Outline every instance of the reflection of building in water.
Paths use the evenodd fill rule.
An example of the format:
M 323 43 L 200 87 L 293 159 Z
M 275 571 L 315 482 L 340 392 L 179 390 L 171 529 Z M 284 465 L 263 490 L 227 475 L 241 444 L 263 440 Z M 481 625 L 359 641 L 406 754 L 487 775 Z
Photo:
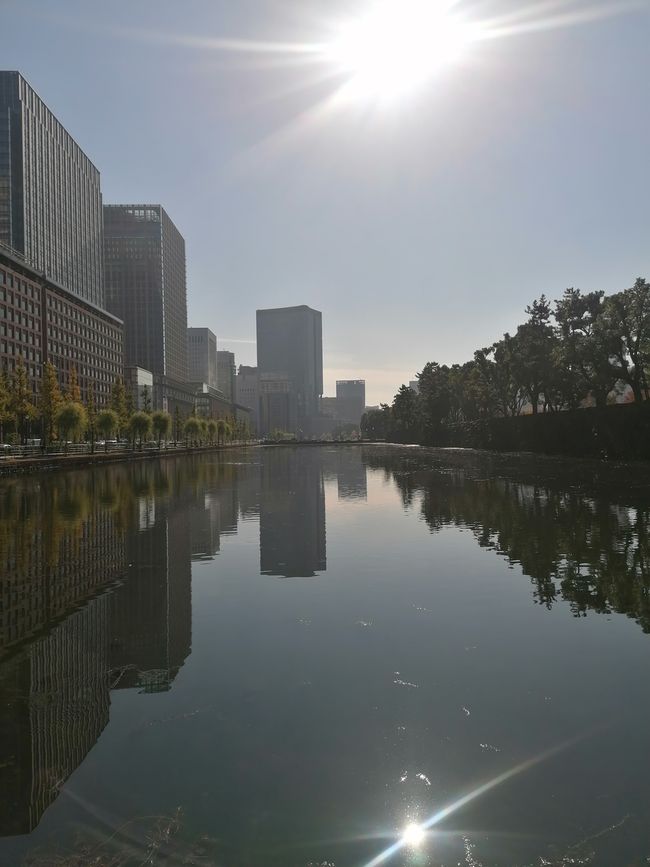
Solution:
M 345 449 L 341 448 L 337 449 L 338 455 L 337 475 L 338 493 L 339 500 L 367 500 L 367 468 L 361 457 L 361 450 L 357 447 Z
M 261 469 L 260 521 L 260 549 L 261 573 L 283 577 L 309 577 L 326 570 L 326 525 L 324 485 L 321 460 L 316 450 L 279 448 L 267 451 Z
M 38 632 L 113 581 L 124 571 L 124 544 L 114 514 L 99 504 L 85 487 L 86 479 L 76 475 L 64 476 L 57 486 L 50 480 L 20 482 L 7 490 L 0 506 L 0 652 Z
M 324 475 L 327 480 L 337 480 L 338 500 L 367 500 L 367 469 L 366 464 L 362 459 L 362 449 L 357 446 L 333 446 L 321 450 L 321 458 Z
M 166 515 L 164 506 L 158 503 L 153 523 L 131 534 L 127 542 L 127 551 L 129 566 L 124 583 L 110 596 L 110 667 L 113 688 L 140 688 L 146 692 L 166 691 L 191 651 L 191 566 L 190 525 L 194 515 L 183 508 Z
M 107 614 L 109 597 L 103 596 L 93 600 L 0 667 L 0 693 L 3 697 L 0 707 L 0 836 L 24 834 L 34 829 L 48 806 L 55 800 L 62 785 L 83 760 L 97 740 L 109 719 L 109 696 L 107 680 Z

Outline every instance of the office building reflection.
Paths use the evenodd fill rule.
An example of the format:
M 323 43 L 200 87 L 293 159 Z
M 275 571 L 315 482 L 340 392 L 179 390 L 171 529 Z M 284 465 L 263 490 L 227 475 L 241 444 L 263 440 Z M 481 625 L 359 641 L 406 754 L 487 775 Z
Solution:
M 172 463 L 167 466 L 115 467 L 7 482 L 0 488 L 0 627 L 0 836 L 29 833 L 98 739 L 109 718 L 110 689 L 134 687 L 143 692 L 167 691 L 191 650 L 191 557 L 190 528 L 194 514 L 177 495 Z
M 316 449 L 305 448 L 299 449 L 280 448 L 267 450 L 261 468 L 260 513 L 260 570 L 262 574 L 288 578 L 297 577 L 311 577 L 326 570 L 326 529 L 325 496 L 322 461 Z
M 45 810 L 56 798 L 65 781 L 80 764 L 96 742 L 109 720 L 109 692 L 107 678 L 108 596 L 94 599 L 0 666 L 0 836 L 26 834 L 35 828 Z
M 141 524 L 137 532 L 128 535 L 127 548 L 129 566 L 122 584 L 110 597 L 110 626 L 109 676 L 112 689 L 137 688 L 144 692 L 167 691 L 191 650 L 191 557 L 189 516 L 182 511 L 170 510 L 166 503 L 139 503 L 139 517 L 149 523 Z

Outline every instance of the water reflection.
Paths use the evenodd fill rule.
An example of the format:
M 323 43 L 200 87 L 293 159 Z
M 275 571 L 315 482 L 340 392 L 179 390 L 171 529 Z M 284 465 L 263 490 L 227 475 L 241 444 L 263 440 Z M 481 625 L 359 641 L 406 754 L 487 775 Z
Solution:
M 449 528 L 471 531 L 480 547 L 498 552 L 533 581 L 533 601 L 550 609 L 564 599 L 575 615 L 622 613 L 650 632 L 650 496 L 638 473 L 573 468 L 563 463 L 374 447 L 320 449 L 303 447 L 165 460 L 6 480 L 0 486 L 0 836 L 30 833 L 109 723 L 111 692 L 132 690 L 148 697 L 173 690 L 192 653 L 192 570 L 223 554 L 237 532 L 258 531 L 259 573 L 270 578 L 322 577 L 322 582 L 297 582 L 296 589 L 327 585 L 326 506 L 356 515 L 375 507 L 379 480 L 410 513 L 419 513 L 433 535 Z M 250 639 L 223 645 L 241 654 L 231 680 L 257 639 L 261 651 L 244 674 L 254 684 L 258 670 L 263 684 L 227 701 L 219 694 L 219 718 L 211 724 L 206 743 L 236 741 L 241 714 L 248 726 L 243 760 L 231 772 L 233 789 L 244 780 L 247 800 L 263 818 L 269 798 L 268 781 L 279 776 L 292 784 L 274 795 L 290 817 L 295 789 L 314 798 L 311 783 L 303 780 L 302 748 L 329 802 L 347 816 L 353 809 L 354 771 L 380 767 L 401 789 L 427 793 L 433 787 L 409 734 L 435 716 L 426 704 L 427 644 L 391 666 L 390 640 L 372 620 L 372 584 L 353 597 L 348 621 L 335 640 L 297 607 L 291 616 L 295 637 L 284 620 L 264 634 L 264 614 L 237 611 L 251 618 Z M 465 754 L 465 741 L 449 739 L 475 708 L 454 676 L 450 706 L 436 704 L 445 689 L 435 688 L 436 739 L 421 753 L 429 757 L 437 749 L 440 778 Z M 490 746 L 497 737 L 482 733 L 468 762 L 497 761 L 502 748 Z M 340 702 L 326 702 L 309 678 L 320 674 Z M 285 668 L 265 667 L 264 648 L 273 647 Z M 353 656 L 369 666 L 358 680 L 345 665 Z M 428 611 L 414 599 L 408 616 L 425 621 Z M 468 668 L 473 646 L 466 646 L 457 669 Z M 240 809 L 225 789 L 223 809 Z M 350 804 L 340 792 L 339 777 L 348 781 Z M 371 554 L 372 538 L 361 539 L 364 556 Z M 267 780 L 259 781 L 265 761 L 273 768 Z M 374 721 L 382 707 L 387 716 L 382 727 Z M 382 671 L 369 667 L 387 653 Z M 310 670 L 300 654 L 318 660 Z M 419 628 L 405 619 L 405 635 Z M 336 733 L 328 747 L 321 732 Z M 447 650 L 443 645 L 431 658 L 439 660 Z M 265 589 L 281 585 L 264 577 Z M 330 537 L 330 576 L 335 551 Z M 312 637 L 320 627 L 324 646 Z M 224 677 L 231 676 L 225 654 Z M 295 674 L 296 686 L 283 683 Z
M 260 570 L 262 574 L 287 578 L 311 577 L 326 570 L 326 526 L 323 466 L 317 448 L 278 449 L 271 460 L 265 460 L 261 466 L 260 518 Z
M 585 616 L 589 610 L 602 614 L 619 613 L 635 619 L 645 632 L 650 632 L 650 486 L 645 467 L 603 466 L 529 458 L 512 458 L 460 452 L 409 454 L 409 450 L 368 451 L 364 457 L 370 467 L 380 470 L 393 480 L 406 506 L 417 507 L 433 533 L 450 526 L 472 529 L 479 546 L 497 551 L 532 579 L 535 601 L 550 609 L 560 598 L 569 603 L 575 616 Z

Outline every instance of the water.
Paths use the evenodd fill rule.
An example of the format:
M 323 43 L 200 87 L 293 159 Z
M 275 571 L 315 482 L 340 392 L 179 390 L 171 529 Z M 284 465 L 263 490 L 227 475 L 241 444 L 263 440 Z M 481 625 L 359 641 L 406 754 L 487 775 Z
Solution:
M 372 862 L 405 865 L 642 865 L 650 860 L 650 469 L 392 447 L 270 448 L 0 480 L 0 863 L 10 865 L 218 865 L 222 867 L 361 867 Z M 398 841 L 404 828 L 439 815 L 423 842 L 395 849 L 389 861 L 373 860 Z

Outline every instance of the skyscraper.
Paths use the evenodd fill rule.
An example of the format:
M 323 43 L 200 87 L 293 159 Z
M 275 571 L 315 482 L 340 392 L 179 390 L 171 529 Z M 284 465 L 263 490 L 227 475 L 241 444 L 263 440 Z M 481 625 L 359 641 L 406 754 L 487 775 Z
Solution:
M 188 337 L 188 377 L 191 382 L 204 383 L 213 388 L 218 388 L 217 365 L 217 339 L 214 333 L 208 328 L 189 327 L 187 331 Z
M 228 401 L 233 402 L 236 400 L 236 390 L 235 383 L 236 369 L 234 353 L 227 351 L 217 351 L 217 386 L 223 393 L 226 397 Z
M 309 433 L 312 420 L 318 415 L 320 398 L 323 391 L 322 313 L 304 305 L 295 307 L 261 310 L 257 310 L 257 352 L 260 381 L 260 429 L 265 434 L 276 426 L 295 433 Z
M 24 256 L 28 263 L 52 280 L 97 306 L 104 307 L 102 271 L 102 205 L 99 172 L 70 135 L 21 75 L 15 71 L 0 71 L 0 242 Z
M 106 308 L 124 321 L 124 363 L 150 370 L 156 377 L 166 377 L 178 383 L 188 382 L 186 273 L 185 241 L 161 205 L 104 205 L 104 243 Z
M 358 425 L 360 422 L 365 410 L 365 380 L 345 380 L 336 382 L 337 402 L 337 416 L 342 422 Z

